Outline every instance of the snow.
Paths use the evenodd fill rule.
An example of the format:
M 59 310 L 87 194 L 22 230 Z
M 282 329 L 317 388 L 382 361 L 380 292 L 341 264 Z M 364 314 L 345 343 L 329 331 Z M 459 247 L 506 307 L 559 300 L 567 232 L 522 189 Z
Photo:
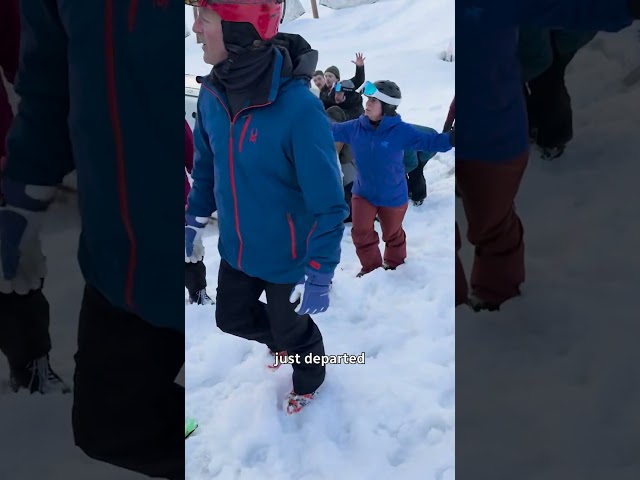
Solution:
M 506 303 L 500 312 L 475 314 L 462 307 L 456 311 L 456 346 L 458 350 L 456 380 L 458 398 L 465 399 L 457 404 L 457 437 L 468 447 L 456 449 L 458 465 L 474 465 L 473 478 L 564 479 L 638 478 L 638 417 L 640 364 L 632 356 L 639 336 L 637 298 L 639 269 L 637 215 L 637 180 L 639 175 L 637 126 L 640 122 L 640 83 L 626 88 L 621 80 L 640 63 L 636 27 L 616 34 L 600 34 L 574 58 L 566 74 L 574 111 L 574 139 L 563 156 L 551 163 L 532 156 L 516 203 L 525 228 L 527 278 L 522 297 Z M 456 212 L 463 237 L 466 227 L 460 204 Z M 472 251 L 466 244 L 463 259 L 469 272 Z M 458 474 L 471 479 L 471 472 L 459 468 Z
M 421 207 L 410 206 L 405 223 L 408 239 L 408 262 L 393 272 L 377 271 L 360 279 L 354 278 L 360 267 L 347 227 L 342 244 L 342 261 L 336 272 L 329 311 L 315 317 L 324 337 L 327 354 L 366 354 L 365 365 L 329 365 L 325 383 L 316 401 L 297 417 L 285 417 L 280 404 L 291 387 L 291 366 L 284 366 L 275 373 L 264 368 L 270 359 L 264 346 L 222 333 L 215 325 L 215 306 L 186 306 L 186 414 L 200 420 L 200 429 L 185 442 L 188 480 L 223 479 L 325 480 L 331 478 L 384 480 L 389 478 L 450 480 L 454 478 L 454 224 L 454 179 L 449 173 L 455 162 L 452 152 L 434 157 L 424 168 L 430 195 Z M 402 119 L 441 130 L 454 94 L 455 64 L 439 60 L 454 35 L 454 1 L 395 0 L 336 11 L 319 6 L 320 20 L 313 20 L 308 0 L 303 2 L 308 14 L 285 26 L 284 31 L 301 34 L 320 54 L 318 69 L 338 65 L 344 78 L 353 77 L 355 52 L 364 52 L 368 80 L 388 78 L 397 82 L 403 91 Z M 217 224 L 212 224 L 205 237 L 208 291 L 215 293 L 219 260 L 217 249 Z M 206 74 L 211 68 L 201 63 L 202 52 L 193 35 L 185 40 L 186 74 Z M 421 75 L 416 68 L 417 62 L 428 75 Z M 431 18 L 425 30 L 425 18 Z

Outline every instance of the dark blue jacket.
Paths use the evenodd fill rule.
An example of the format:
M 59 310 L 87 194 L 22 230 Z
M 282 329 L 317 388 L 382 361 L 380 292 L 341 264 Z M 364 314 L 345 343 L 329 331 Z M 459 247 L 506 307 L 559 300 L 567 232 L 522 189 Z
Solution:
M 340 260 L 340 245 L 344 228 L 343 221 L 350 212 L 344 198 L 340 168 L 327 117 L 322 104 L 310 90 L 306 80 L 281 78 L 282 55 L 277 52 L 268 104 L 239 111 L 232 122 L 225 94 L 214 86 L 209 77 L 202 81 L 198 104 L 194 139 L 196 151 L 192 176 L 193 182 L 186 213 L 198 216 L 208 216 L 217 209 L 220 235 L 219 248 L 220 256 L 233 267 L 253 277 L 280 284 L 296 283 L 304 274 L 304 267 L 309 264 L 319 271 L 332 274 Z
M 89 2 L 66 0 L 22 1 L 22 34 L 20 66 L 15 87 L 21 98 L 18 112 L 8 137 L 7 177 L 26 184 L 55 185 L 76 167 L 82 227 L 79 250 L 79 262 L 87 283 L 97 289 L 115 306 L 136 314 L 155 325 L 184 330 L 183 261 L 179 252 L 184 248 L 184 185 L 184 112 L 182 75 L 167 74 L 182 71 L 184 62 L 183 33 L 184 6 L 178 2 L 97 0 Z
M 400 115 L 384 116 L 378 128 L 374 128 L 367 116 L 363 115 L 358 119 L 331 125 L 335 142 L 342 142 L 350 145 L 354 155 L 357 171 L 352 193 L 366 199 L 373 205 L 383 207 L 397 207 L 409 202 L 404 160 L 404 150 L 435 152 L 445 152 L 451 150 L 450 135 L 418 130 L 411 125 L 403 122 Z
M 627 0 L 458 0 L 456 4 L 456 94 L 457 98 L 456 127 L 456 160 L 477 160 L 497 163 L 510 160 L 529 149 L 526 108 L 522 88 L 522 81 L 517 53 L 518 39 L 518 26 L 525 26 L 587 30 L 617 31 L 629 25 L 632 19 L 628 10 Z
M 433 152 L 409 150 L 404 150 L 404 161 L 405 171 L 407 174 L 415 169 L 421 164 L 424 166 L 428 161 L 435 156 L 437 152 Z M 438 132 L 432 128 L 414 124 L 410 124 L 419 131 L 430 132 L 433 134 L 437 134 Z
M 519 29 L 518 48 L 518 55 L 521 68 L 522 82 L 528 82 L 545 72 L 552 64 L 554 57 L 554 48 L 557 49 L 557 55 L 564 56 L 574 55 L 584 46 L 593 39 L 597 32 L 589 31 L 557 30 L 546 28 L 538 28 L 524 27 Z

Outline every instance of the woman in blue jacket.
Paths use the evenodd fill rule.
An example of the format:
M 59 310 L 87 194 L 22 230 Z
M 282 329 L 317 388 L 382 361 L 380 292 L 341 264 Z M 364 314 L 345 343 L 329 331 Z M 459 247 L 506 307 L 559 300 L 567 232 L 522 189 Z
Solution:
M 367 81 L 361 89 L 367 98 L 365 113 L 356 120 L 332 125 L 334 141 L 350 144 L 354 154 L 357 172 L 352 192 L 352 238 L 362 266 L 359 277 L 381 267 L 393 270 L 406 259 L 406 236 L 402 223 L 408 207 L 408 191 L 404 163 L 404 150 L 435 152 L 447 152 L 454 145 L 453 134 L 441 134 L 420 131 L 403 121 L 396 111 L 401 102 L 401 91 L 394 82 L 384 80 L 373 83 Z M 386 247 L 383 257 L 379 249 L 379 237 L 373 226 L 377 215 L 379 219 Z

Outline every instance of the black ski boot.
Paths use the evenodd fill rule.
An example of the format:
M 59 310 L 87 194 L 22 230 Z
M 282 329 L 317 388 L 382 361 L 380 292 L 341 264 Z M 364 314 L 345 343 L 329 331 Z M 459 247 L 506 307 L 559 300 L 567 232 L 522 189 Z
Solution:
M 549 161 L 553 160 L 561 156 L 565 152 L 566 145 L 562 145 L 554 147 L 540 147 L 541 153 L 540 155 L 541 159 Z
M 474 295 L 472 295 L 469 299 L 468 305 L 476 312 L 485 311 L 500 311 L 500 305 L 491 303 L 480 298 Z
M 200 305 L 212 305 L 216 303 L 207 293 L 206 289 L 203 289 L 190 296 L 190 303 Z
M 12 369 L 10 375 L 10 387 L 12 391 L 17 392 L 22 389 L 29 390 L 31 394 L 36 393 L 46 394 L 53 393 L 59 393 L 68 394 L 72 390 L 51 367 L 48 355 L 27 363 L 24 367 L 16 369 Z

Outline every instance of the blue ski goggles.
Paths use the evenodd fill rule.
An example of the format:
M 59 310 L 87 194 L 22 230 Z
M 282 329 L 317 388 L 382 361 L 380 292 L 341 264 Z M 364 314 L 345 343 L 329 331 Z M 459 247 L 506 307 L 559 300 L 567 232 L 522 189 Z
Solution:
M 355 92 L 356 90 L 353 85 L 352 81 L 348 81 L 350 85 L 343 85 L 343 83 L 342 82 L 338 82 L 335 86 L 335 91 L 339 93 L 340 92 Z
M 358 91 L 364 94 L 365 96 L 375 98 L 385 103 L 390 105 L 399 106 L 401 102 L 401 99 L 394 98 L 387 95 L 379 91 L 375 85 L 371 81 L 366 81 L 363 85 Z

